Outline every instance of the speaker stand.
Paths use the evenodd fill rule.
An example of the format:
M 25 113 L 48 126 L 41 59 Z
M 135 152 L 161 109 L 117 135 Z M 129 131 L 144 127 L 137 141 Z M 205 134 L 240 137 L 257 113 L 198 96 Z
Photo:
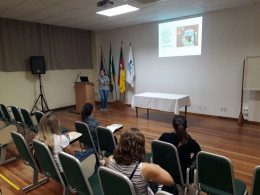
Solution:
M 42 92 L 43 84 L 42 86 L 41 74 L 38 74 L 39 76 L 40 92 L 40 93 L 30 113 L 32 114 L 32 113 L 35 108 L 43 112 L 45 111 L 49 111 L 49 109 L 46 101 Z M 41 108 L 40 110 L 37 106 L 38 101 L 40 101 L 41 107 Z

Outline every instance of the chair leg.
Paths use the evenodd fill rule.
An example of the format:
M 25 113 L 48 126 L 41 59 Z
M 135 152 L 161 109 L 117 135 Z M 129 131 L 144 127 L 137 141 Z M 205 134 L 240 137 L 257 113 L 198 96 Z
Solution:
M 7 144 L 2 145 L 0 146 L 1 148 L 1 154 L 0 161 L 0 165 L 2 165 L 9 162 L 16 160 L 16 157 L 11 157 L 13 158 L 6 159 L 6 152 Z
M 63 191 L 63 195 L 69 195 L 69 188 L 68 187 L 64 187 Z
M 33 183 L 30 185 L 22 189 L 23 191 L 27 191 L 33 188 L 49 181 L 49 177 L 46 177 L 40 180 L 38 180 L 38 171 L 36 170 L 34 170 L 33 177 Z

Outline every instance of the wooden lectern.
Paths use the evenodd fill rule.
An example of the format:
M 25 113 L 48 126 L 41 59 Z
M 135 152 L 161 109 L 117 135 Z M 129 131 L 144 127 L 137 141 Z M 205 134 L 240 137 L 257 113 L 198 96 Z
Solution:
M 95 99 L 94 88 L 94 84 L 86 82 L 75 82 L 75 86 L 76 104 L 76 112 L 81 113 L 81 111 L 85 103 L 88 103 L 86 102 L 93 104 L 94 108 L 95 106 Z

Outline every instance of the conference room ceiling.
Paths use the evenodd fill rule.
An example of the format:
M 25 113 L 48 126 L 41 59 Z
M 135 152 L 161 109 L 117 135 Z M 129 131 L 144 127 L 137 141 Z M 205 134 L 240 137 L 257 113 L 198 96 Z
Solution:
M 91 30 L 98 31 L 118 28 L 140 24 L 176 18 L 220 10 L 260 3 L 260 0 L 110 0 L 114 2 L 114 6 L 118 6 L 126 4 L 130 4 L 141 9 L 138 11 L 126 14 L 110 17 L 95 14 L 99 11 L 106 9 L 103 7 L 97 7 L 97 3 L 100 0 L 0 0 L 0 17 L 46 24 Z

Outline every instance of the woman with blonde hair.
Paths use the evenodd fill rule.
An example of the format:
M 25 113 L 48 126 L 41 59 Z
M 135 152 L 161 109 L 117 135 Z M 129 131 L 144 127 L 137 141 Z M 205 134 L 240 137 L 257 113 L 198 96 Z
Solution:
M 42 117 L 40 121 L 38 134 L 36 135 L 35 139 L 40 141 L 46 144 L 49 148 L 53 155 L 53 157 L 57 165 L 60 172 L 63 172 L 60 161 L 59 160 L 58 155 L 62 150 L 63 151 L 70 154 L 74 156 L 74 151 L 71 146 L 70 143 L 69 137 L 61 134 L 60 128 L 60 124 L 59 120 L 57 116 L 54 112 L 48 112 Z
M 145 160 L 145 138 L 139 129 L 135 128 L 130 128 L 125 132 L 121 134 L 120 142 L 114 151 L 113 155 L 108 158 L 106 162 L 106 166 L 110 168 L 120 172 L 126 175 L 132 182 L 134 186 L 137 195 L 142 195 L 153 194 L 149 187 L 149 182 L 150 180 L 159 184 L 165 185 L 169 187 L 173 186 L 174 182 L 170 174 L 159 166 L 154 164 L 146 163 Z
M 46 144 L 49 148 L 52 153 L 54 160 L 57 165 L 60 172 L 63 172 L 63 170 L 60 162 L 58 156 L 58 154 L 62 151 L 74 156 L 80 161 L 83 168 L 84 169 L 89 170 L 88 167 L 93 167 L 96 171 L 98 167 L 98 160 L 97 155 L 94 150 L 95 149 L 88 149 L 88 150 L 84 152 L 76 151 L 73 150 L 70 144 L 70 140 L 68 134 L 66 135 L 61 134 L 60 125 L 59 119 L 58 118 L 56 114 L 52 112 L 48 112 L 42 117 L 40 121 L 38 134 L 36 135 L 35 139 L 40 141 Z M 93 161 L 89 165 L 89 161 L 85 160 L 88 156 L 92 156 Z

